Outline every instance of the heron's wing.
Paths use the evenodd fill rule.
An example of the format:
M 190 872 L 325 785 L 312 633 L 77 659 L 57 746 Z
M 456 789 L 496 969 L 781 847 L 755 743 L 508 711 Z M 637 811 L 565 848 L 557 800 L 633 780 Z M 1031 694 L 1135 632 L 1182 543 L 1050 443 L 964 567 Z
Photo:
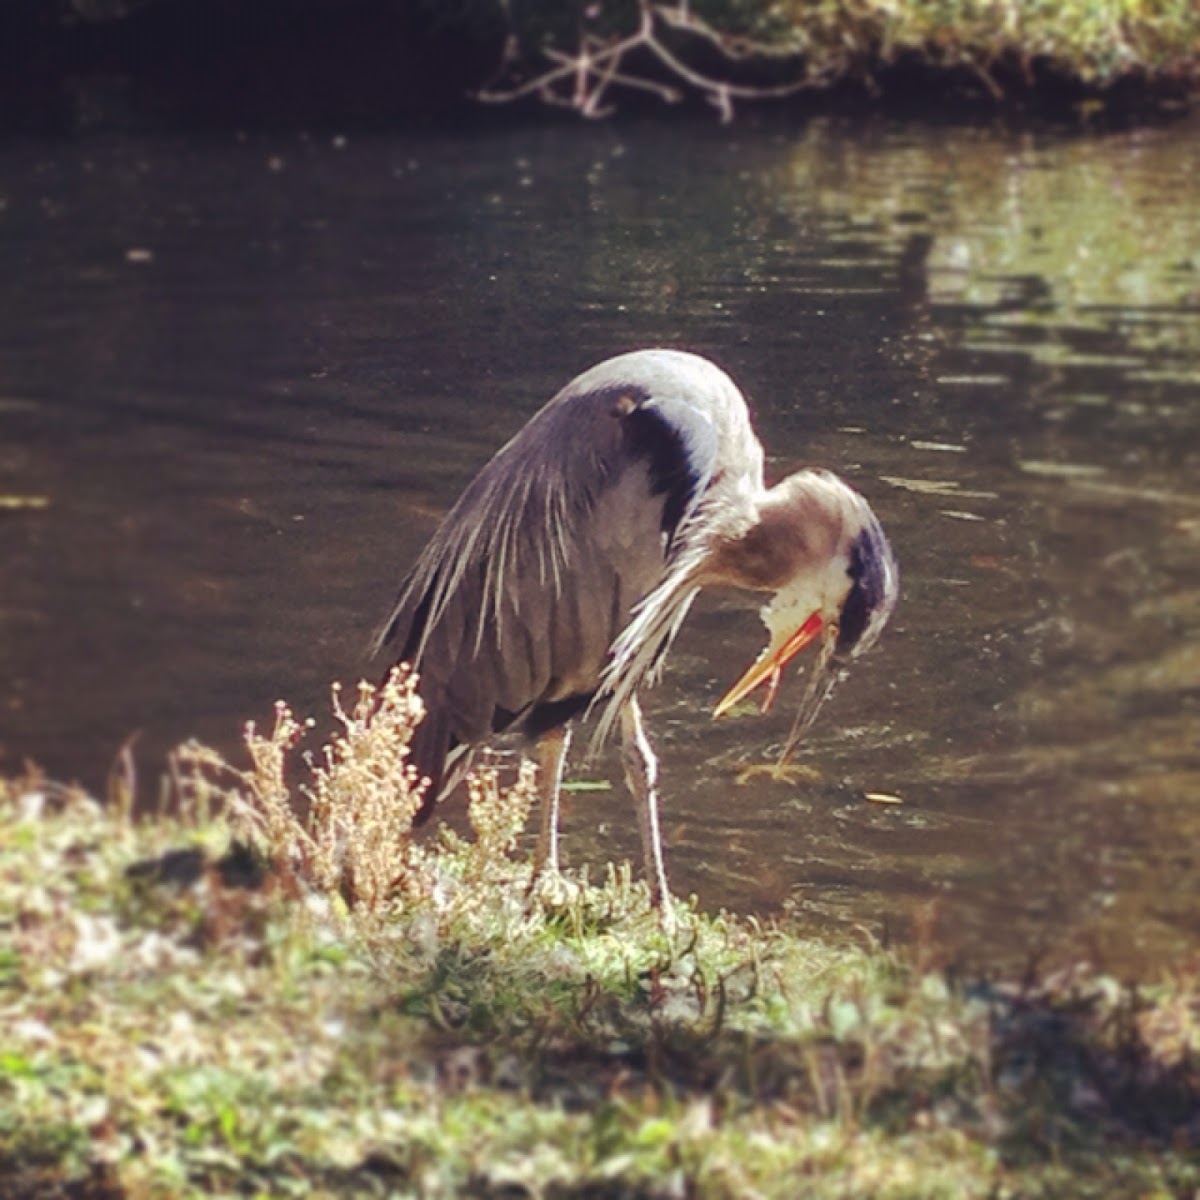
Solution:
M 689 398 L 669 389 L 671 374 L 653 373 L 651 380 L 581 378 L 543 408 L 470 484 L 418 560 L 377 643 L 417 666 L 430 715 L 414 741 L 414 763 L 437 783 L 446 753 L 453 744 L 473 742 L 508 724 L 557 724 L 588 705 L 596 689 L 611 645 L 637 602 L 653 590 L 688 544 L 688 527 L 715 470 L 719 440 L 711 415 Z

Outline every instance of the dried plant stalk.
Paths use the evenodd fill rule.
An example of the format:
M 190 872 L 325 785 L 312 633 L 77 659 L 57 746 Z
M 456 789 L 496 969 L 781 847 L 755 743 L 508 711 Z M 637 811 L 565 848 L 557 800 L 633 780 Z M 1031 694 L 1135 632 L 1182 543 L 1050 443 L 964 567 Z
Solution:
M 375 914 L 386 910 L 398 886 L 407 883 L 414 849 L 411 840 L 412 822 L 421 805 L 424 786 L 407 758 L 413 733 L 423 714 L 423 705 L 415 689 L 416 677 L 406 666 L 393 671 L 379 690 L 362 681 L 352 708 L 344 708 L 339 686 L 333 690 L 333 708 L 341 730 L 322 751 L 318 761 L 307 755 L 313 783 L 303 789 L 310 803 L 308 830 L 313 843 L 313 868 L 325 891 L 339 890 L 352 906 Z
M 489 864 L 508 860 L 516 848 L 517 842 L 527 823 L 537 794 L 535 764 L 523 759 L 516 781 L 508 788 L 500 789 L 498 772 L 493 768 L 486 768 L 473 772 L 468 778 L 469 800 L 469 820 L 476 837 L 471 856 L 471 872 L 477 875 L 485 874 Z
M 292 753 L 314 722 L 300 722 L 282 700 L 276 704 L 274 728 L 265 736 L 250 721 L 244 737 L 252 766 L 234 774 L 239 786 L 226 791 L 235 827 L 268 858 L 285 889 L 292 893 L 321 893 L 338 900 L 350 912 L 382 914 L 406 880 L 415 852 L 411 842 L 412 821 L 421 803 L 424 785 L 407 759 L 413 731 L 424 713 L 413 673 L 404 665 L 394 670 L 380 688 L 360 682 L 353 705 L 347 710 L 338 684 L 333 687 L 333 712 L 341 728 L 317 756 L 304 754 L 310 780 L 293 788 L 288 779 Z M 188 763 L 194 768 L 229 768 L 217 757 L 192 748 Z
M 332 706 L 339 729 L 321 752 L 302 755 L 308 778 L 295 786 L 289 780 L 295 748 L 313 722 L 300 722 L 285 703 L 277 703 L 273 730 L 264 736 L 250 722 L 245 732 L 251 768 L 233 774 L 236 786 L 225 790 L 235 828 L 267 857 L 287 894 L 323 897 L 362 934 L 378 930 L 397 906 L 429 901 L 438 907 L 473 903 L 452 882 L 456 876 L 468 885 L 496 878 L 498 864 L 511 873 L 511 856 L 528 819 L 535 796 L 535 767 L 526 761 L 512 787 L 501 788 L 494 768 L 468 776 L 471 821 L 476 837 L 458 867 L 449 866 L 438 847 L 429 848 L 414 841 L 412 827 L 427 785 L 408 759 L 413 735 L 424 713 L 414 673 L 402 663 L 379 688 L 361 681 L 352 704 L 346 706 L 339 685 L 333 687 Z M 206 778 L 216 769 L 231 771 L 217 756 L 194 747 L 189 764 Z M 448 855 L 451 839 L 443 839 Z

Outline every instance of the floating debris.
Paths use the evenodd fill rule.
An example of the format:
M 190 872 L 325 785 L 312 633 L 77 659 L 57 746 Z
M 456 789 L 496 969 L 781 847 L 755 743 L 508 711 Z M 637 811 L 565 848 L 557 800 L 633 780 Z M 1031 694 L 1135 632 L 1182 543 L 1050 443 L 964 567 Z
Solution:
M 1088 478 L 1106 474 L 1106 467 L 1090 464 L 1064 463 L 1039 460 L 1025 460 L 1018 463 L 1019 468 L 1026 473 L 1040 476 L 1070 478 Z
M 949 496 L 973 499 L 998 499 L 996 492 L 964 490 L 957 481 L 945 480 L 924 480 L 884 475 L 880 477 L 882 481 L 898 488 L 928 495 Z
M 887 806 L 897 806 L 905 803 L 902 797 L 893 794 L 882 792 L 866 792 L 863 797 L 870 803 Z
M 956 386 L 1001 386 L 1013 383 L 1008 375 L 992 374 L 980 374 L 978 375 L 947 375 L 937 377 L 936 381 L 939 385 Z

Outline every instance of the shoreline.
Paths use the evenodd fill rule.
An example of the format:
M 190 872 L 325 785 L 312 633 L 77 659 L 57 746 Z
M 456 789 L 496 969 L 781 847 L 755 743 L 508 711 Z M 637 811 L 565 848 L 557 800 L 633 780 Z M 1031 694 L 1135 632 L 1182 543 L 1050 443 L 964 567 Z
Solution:
M 1181 963 L 1144 982 L 1119 981 L 1083 963 L 1048 972 L 1032 957 L 1023 979 L 963 978 L 926 942 L 901 955 L 864 937 L 833 939 L 772 922 L 701 912 L 694 902 L 671 897 L 678 928 L 669 935 L 627 866 L 609 866 L 600 884 L 575 871 L 532 885 L 521 844 L 535 789 L 529 773 L 508 789 L 485 771 L 470 790 L 472 835 L 415 843 L 407 823 L 421 799 L 401 767 L 419 710 L 404 680 L 336 707 L 342 731 L 296 783 L 298 720 L 281 703 L 272 731 L 246 730 L 250 767 L 237 769 L 195 743 L 177 753 L 174 802 L 150 819 L 135 819 L 136 797 L 126 789 L 104 805 L 36 775 L 0 782 L 0 914 L 0 1147 L 0 1196 L 422 1195 L 807 1196 L 1190 1195 L 1200 1183 L 1200 962 Z
M 872 113 L 945 119 L 949 110 L 961 118 L 1075 122 L 1165 120 L 1190 109 L 1200 93 L 1200 13 L 1156 13 L 1162 5 L 1068 4 L 1050 18 L 1036 12 L 1015 18 L 962 1 L 961 13 L 923 0 L 820 7 L 747 1 L 739 4 L 678 6 L 592 5 L 586 19 L 564 21 L 559 5 L 524 6 L 507 26 L 499 6 L 478 0 L 445 17 L 433 6 L 394 0 L 143 0 L 10 0 L 0 14 L 0 133 L 49 134 L 132 128 L 265 128 L 386 127 L 489 118 L 489 110 L 515 120 L 690 113 L 737 120 L 754 111 L 802 119 L 816 114 Z M 579 68 L 586 51 L 592 74 Z

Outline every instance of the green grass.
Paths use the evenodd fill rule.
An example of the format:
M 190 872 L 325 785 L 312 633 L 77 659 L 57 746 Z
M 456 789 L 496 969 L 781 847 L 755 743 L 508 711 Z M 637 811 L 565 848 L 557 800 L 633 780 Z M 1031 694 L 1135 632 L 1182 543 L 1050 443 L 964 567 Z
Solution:
M 310 779 L 312 819 L 265 811 L 293 763 L 297 728 L 285 714 L 270 737 L 251 734 L 252 768 L 235 772 L 194 748 L 178 760 L 173 811 L 141 819 L 35 777 L 0 783 L 0 1196 L 429 1195 L 896 1197 L 1193 1195 L 1200 1182 L 1200 973 L 1193 967 L 1131 991 L 1082 967 L 1018 983 L 953 980 L 908 956 L 677 904 L 678 934 L 665 937 L 642 884 L 617 867 L 599 884 L 574 875 L 531 896 L 519 828 L 529 804 L 484 776 L 473 796 L 474 841 L 449 836 L 414 847 L 401 820 L 388 836 L 357 837 L 348 821 L 385 778 L 370 768 L 415 719 L 402 687 L 375 712 L 368 696 L 343 716 L 345 733 Z M 321 876 L 319 847 L 337 845 L 336 871 Z M 381 891 L 371 856 L 390 859 L 391 881 Z M 402 812 L 411 800 L 406 784 L 389 784 Z
M 556 1 L 502 8 L 512 38 L 501 75 L 483 94 L 493 100 L 531 94 L 597 116 L 640 93 L 670 100 L 702 95 L 728 116 L 735 102 L 847 85 L 885 102 L 972 95 L 994 105 L 1055 96 L 1088 107 L 1137 97 L 1179 104 L 1195 94 L 1200 67 L 1200 8 L 1190 0 L 691 0 L 690 4 L 605 0 L 564 4 Z M 465 9 L 478 15 L 501 7 L 481 2 Z
M 1200 63 L 1200 10 L 1188 0 L 1017 0 L 1011 3 L 983 0 L 784 0 L 764 6 L 763 22 L 772 25 L 782 42 L 789 38 L 800 50 L 835 60 L 844 71 L 873 60 L 885 66 L 910 53 L 933 65 L 989 71 L 998 65 L 1018 66 L 1026 73 L 1043 66 L 1103 87 L 1129 75 L 1193 74 Z

